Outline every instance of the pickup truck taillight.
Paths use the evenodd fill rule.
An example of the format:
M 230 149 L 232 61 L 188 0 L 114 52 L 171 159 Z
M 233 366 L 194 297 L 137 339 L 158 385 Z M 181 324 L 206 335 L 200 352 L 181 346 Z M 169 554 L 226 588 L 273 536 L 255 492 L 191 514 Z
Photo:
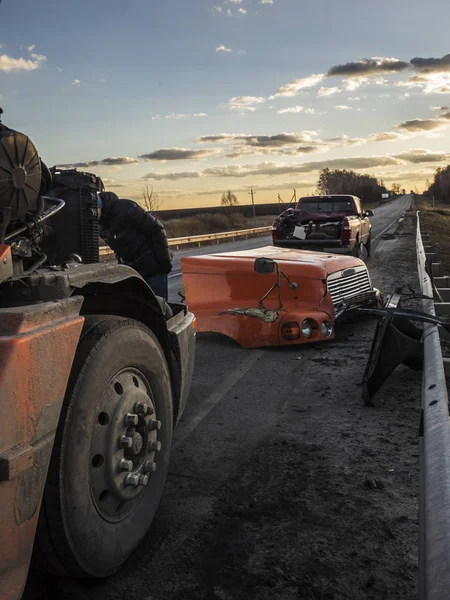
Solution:
M 280 236 L 280 232 L 281 228 L 279 223 L 275 222 L 274 222 L 272 226 L 272 239 L 274 240 L 278 240 Z
M 341 237 L 341 242 L 343 245 L 347 245 L 350 243 L 351 237 L 351 229 L 350 224 L 347 217 L 346 216 L 343 220 L 342 224 Z

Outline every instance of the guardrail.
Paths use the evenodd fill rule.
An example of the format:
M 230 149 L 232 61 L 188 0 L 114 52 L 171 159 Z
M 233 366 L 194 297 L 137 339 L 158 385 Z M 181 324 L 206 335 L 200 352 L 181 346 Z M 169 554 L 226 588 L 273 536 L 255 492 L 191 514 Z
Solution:
M 200 246 L 204 243 L 209 242 L 214 242 L 219 243 L 223 240 L 234 241 L 234 239 L 243 239 L 268 233 L 272 230 L 271 226 L 256 228 L 232 231 L 201 235 L 172 238 L 168 240 L 170 247 L 174 247 L 178 250 L 180 246 L 196 245 Z M 100 256 L 104 256 L 113 253 L 111 249 L 107 246 L 102 246 L 100 249 Z
M 424 357 L 422 387 L 422 410 L 420 430 L 420 491 L 419 524 L 419 595 L 421 600 L 447 600 L 450 596 L 450 428 L 449 423 L 448 396 L 444 369 L 448 368 L 449 360 L 442 357 L 440 334 L 446 332 L 434 324 L 423 323 Z M 417 234 L 416 241 L 419 281 L 422 294 L 430 298 L 423 300 L 423 307 L 426 312 L 435 315 L 450 315 L 450 302 L 442 302 L 444 297 L 450 301 L 450 286 L 448 277 L 443 277 L 440 263 L 434 262 L 435 254 L 429 243 L 429 237 L 421 231 L 419 212 L 417 212 Z M 441 302 L 434 302 L 436 296 Z

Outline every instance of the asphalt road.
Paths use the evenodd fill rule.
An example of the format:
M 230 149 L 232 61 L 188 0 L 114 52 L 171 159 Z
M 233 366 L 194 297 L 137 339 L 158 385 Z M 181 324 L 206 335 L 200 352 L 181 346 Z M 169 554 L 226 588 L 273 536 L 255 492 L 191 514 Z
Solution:
M 191 248 L 175 252 L 173 264 L 173 270 L 169 277 L 169 299 L 173 301 L 179 301 L 178 292 L 182 292 L 181 270 L 180 261 L 183 256 L 188 256 L 219 253 L 229 251 L 235 251 L 251 249 L 263 247 L 272 244 L 271 236 L 261 236 L 261 237 L 218 244 L 196 248 Z M 393 226 L 410 205 L 412 200 L 411 195 L 405 195 L 393 201 L 381 206 L 374 211 L 374 217 L 371 218 L 372 228 L 372 249 L 375 250 L 381 236 Z
M 198 335 L 195 372 L 188 405 L 175 434 L 172 460 L 165 493 L 150 532 L 141 547 L 116 576 L 101 582 L 56 581 L 45 599 L 98 600 L 334 600 L 417 598 L 417 437 L 420 409 L 420 375 L 400 367 L 381 391 L 374 410 L 362 406 L 358 384 L 364 370 L 375 326 L 373 322 L 343 326 L 334 342 L 248 351 L 228 339 L 212 334 Z M 372 219 L 374 250 L 369 266 L 374 285 L 386 293 L 400 281 L 413 284 L 416 276 L 412 214 L 398 222 L 412 202 L 407 195 L 378 209 Z M 180 256 L 264 246 L 271 242 L 267 237 L 177 253 L 176 261 Z M 182 287 L 176 264 L 170 283 L 171 296 Z

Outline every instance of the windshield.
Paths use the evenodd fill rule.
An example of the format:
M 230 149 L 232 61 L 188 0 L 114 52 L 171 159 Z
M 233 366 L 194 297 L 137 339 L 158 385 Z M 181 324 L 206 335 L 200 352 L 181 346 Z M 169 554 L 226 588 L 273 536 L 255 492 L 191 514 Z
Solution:
M 353 203 L 351 199 L 313 199 L 309 200 L 302 200 L 299 204 L 299 209 L 304 212 L 353 212 Z

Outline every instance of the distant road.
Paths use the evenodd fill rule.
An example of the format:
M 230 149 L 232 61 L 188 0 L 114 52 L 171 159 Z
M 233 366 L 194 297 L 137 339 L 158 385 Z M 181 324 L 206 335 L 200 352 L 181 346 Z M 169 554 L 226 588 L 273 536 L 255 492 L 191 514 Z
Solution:
M 180 261 L 182 257 L 187 256 L 210 254 L 214 254 L 222 252 L 245 250 L 263 247 L 272 244 L 272 240 L 271 236 L 264 236 L 255 238 L 205 246 L 198 248 L 190 248 L 185 250 L 177 251 L 173 262 L 173 270 L 169 277 L 169 296 L 170 300 L 179 300 L 178 292 L 182 290 L 181 270 Z M 374 210 L 374 216 L 371 220 L 372 224 L 372 251 L 375 250 L 381 236 L 389 231 L 411 204 L 412 200 L 412 195 L 404 195 Z

